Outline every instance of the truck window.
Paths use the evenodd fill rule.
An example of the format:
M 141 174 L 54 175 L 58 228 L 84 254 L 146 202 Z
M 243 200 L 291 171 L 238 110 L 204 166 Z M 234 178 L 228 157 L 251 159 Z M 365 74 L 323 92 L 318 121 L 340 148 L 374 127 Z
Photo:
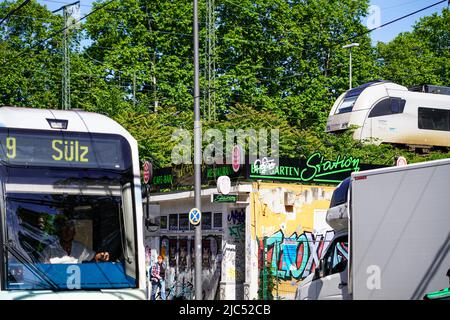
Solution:
M 332 197 L 330 204 L 330 208 L 340 205 L 347 202 L 347 195 L 350 182 L 350 178 L 347 178 L 341 182 L 334 191 Z
M 331 245 L 324 259 L 324 276 L 330 275 L 332 274 L 339 273 L 345 270 L 347 264 L 348 258 L 348 237 L 344 236 L 335 240 Z

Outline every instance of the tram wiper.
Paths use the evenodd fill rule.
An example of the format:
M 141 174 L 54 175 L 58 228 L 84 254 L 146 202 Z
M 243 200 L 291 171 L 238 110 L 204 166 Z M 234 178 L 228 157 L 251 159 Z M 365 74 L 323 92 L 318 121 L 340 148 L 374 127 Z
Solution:
M 17 260 L 31 271 L 34 275 L 43 280 L 48 284 L 50 285 L 52 289 L 56 291 L 61 290 L 56 283 L 41 270 L 30 263 L 27 260 L 23 255 L 12 246 L 7 244 L 8 243 L 4 243 L 4 246 L 8 252 L 10 252 Z

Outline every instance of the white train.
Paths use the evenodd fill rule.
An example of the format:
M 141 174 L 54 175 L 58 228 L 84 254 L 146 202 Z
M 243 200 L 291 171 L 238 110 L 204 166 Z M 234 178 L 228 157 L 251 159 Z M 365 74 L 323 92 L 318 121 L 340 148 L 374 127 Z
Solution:
M 352 125 L 357 127 L 352 138 L 368 143 L 377 144 L 386 143 L 424 149 L 430 149 L 434 147 L 450 147 L 450 87 L 444 87 L 427 85 L 414 87 L 409 89 L 403 86 L 387 81 L 374 81 L 349 90 L 342 94 L 336 101 L 331 110 L 327 121 L 326 132 L 335 133 L 349 129 Z

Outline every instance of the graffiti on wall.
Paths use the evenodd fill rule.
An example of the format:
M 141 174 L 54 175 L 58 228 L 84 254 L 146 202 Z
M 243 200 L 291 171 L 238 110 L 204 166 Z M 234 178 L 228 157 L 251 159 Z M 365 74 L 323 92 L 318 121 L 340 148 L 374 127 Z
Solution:
M 236 208 L 230 210 L 227 215 L 228 227 L 227 242 L 229 246 L 234 248 L 234 277 L 237 283 L 243 283 L 245 280 L 245 218 L 246 218 L 245 214 L 246 208 Z
M 230 210 L 227 217 L 229 235 L 235 243 L 235 241 L 240 242 L 245 241 L 245 210 L 241 209 Z
M 334 231 L 328 231 L 323 235 L 315 235 L 309 232 L 304 232 L 298 235 L 295 231 L 291 236 L 286 237 L 283 232 L 280 230 L 271 236 L 258 240 L 259 246 L 259 267 L 262 268 L 264 261 L 270 266 L 272 275 L 276 276 L 280 279 L 289 280 L 293 278 L 297 280 L 303 279 L 311 273 L 319 265 L 319 261 L 323 252 L 328 248 L 334 235 Z
M 195 262 L 194 239 L 189 239 L 186 237 L 180 237 L 162 236 L 160 240 L 160 252 L 167 266 L 166 275 L 166 287 L 168 288 L 178 281 L 182 283 L 187 281 L 193 283 L 194 279 Z M 201 258 L 202 268 L 202 275 L 203 297 L 206 299 L 213 299 L 216 293 L 221 271 L 221 260 L 222 236 L 217 236 L 209 235 L 202 238 L 202 254 Z

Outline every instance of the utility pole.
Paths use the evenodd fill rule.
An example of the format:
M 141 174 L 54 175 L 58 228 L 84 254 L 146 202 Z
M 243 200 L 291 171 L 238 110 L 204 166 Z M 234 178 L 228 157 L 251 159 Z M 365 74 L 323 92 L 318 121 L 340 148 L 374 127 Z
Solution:
M 205 90 L 206 100 L 208 108 L 208 120 L 211 121 L 216 119 L 216 100 L 215 77 L 216 73 L 215 54 L 215 45 L 216 41 L 215 34 L 215 0 L 207 0 L 207 19 L 206 24 L 207 32 L 206 51 L 205 60 L 206 68 L 205 68 L 207 84 L 207 90 Z
M 344 45 L 342 48 L 346 49 L 347 47 L 349 50 L 349 89 L 352 89 L 352 48 L 355 47 L 359 46 L 359 43 L 350 43 L 352 44 Z
M 68 19 L 67 6 L 63 6 L 64 28 L 65 26 L 63 37 L 63 65 L 62 88 L 62 110 L 70 110 L 70 51 L 68 42 L 68 30 L 67 26 Z
M 194 174 L 195 178 L 194 187 L 195 207 L 201 211 L 201 164 L 202 160 L 201 143 L 202 132 L 201 128 L 200 111 L 200 99 L 199 76 L 199 41 L 198 18 L 198 0 L 194 0 L 193 28 L 194 36 Z M 195 227 L 195 236 L 194 240 L 195 250 L 195 294 L 196 300 L 202 300 L 202 259 L 201 261 L 202 253 L 202 236 L 201 223 L 198 223 Z
M 154 113 L 157 113 L 158 111 L 158 106 L 157 91 L 157 87 L 156 72 L 155 67 L 156 61 L 156 57 L 155 59 L 156 54 L 154 54 L 154 60 L 152 64 L 152 73 L 153 71 L 152 80 L 153 85 L 154 101 Z
M 133 109 L 135 109 L 136 103 L 136 71 L 134 71 L 133 76 Z
M 62 110 L 68 110 L 71 108 L 70 93 L 70 49 L 69 32 L 70 26 L 74 23 L 69 23 L 69 18 L 72 12 L 68 10 L 68 8 L 78 4 L 79 5 L 80 1 L 76 1 L 76 2 L 66 5 L 52 12 L 53 13 L 63 10 L 64 27 L 63 36 L 63 62 L 62 85 Z

